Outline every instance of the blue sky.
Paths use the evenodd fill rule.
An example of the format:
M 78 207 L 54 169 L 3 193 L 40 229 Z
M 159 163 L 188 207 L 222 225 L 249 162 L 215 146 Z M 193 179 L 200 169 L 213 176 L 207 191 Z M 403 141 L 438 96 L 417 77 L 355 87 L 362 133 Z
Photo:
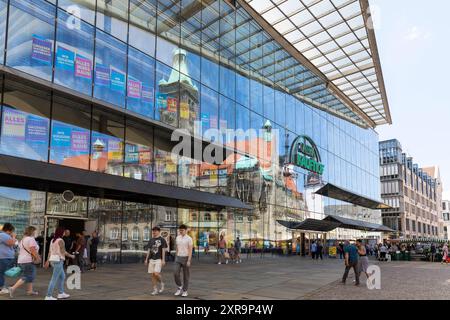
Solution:
M 394 125 L 390 126 L 382 126 L 377 129 L 380 135 L 380 140 L 395 138 L 400 140 L 404 150 L 411 155 L 420 166 L 439 165 L 445 192 L 444 197 L 450 200 L 450 107 L 448 96 L 450 89 L 450 44 L 448 11 L 450 13 L 450 0 L 440 0 L 422 1 L 416 0 L 369 0 L 374 12 L 375 31 Z

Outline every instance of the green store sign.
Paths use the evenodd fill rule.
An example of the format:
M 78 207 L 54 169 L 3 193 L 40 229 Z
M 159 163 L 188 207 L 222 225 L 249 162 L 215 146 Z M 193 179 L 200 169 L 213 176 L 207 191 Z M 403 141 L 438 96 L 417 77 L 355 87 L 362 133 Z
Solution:
M 321 175 L 324 173 L 325 165 L 321 163 L 321 159 L 320 154 L 316 145 L 312 139 L 307 136 L 301 135 L 296 138 L 291 146 L 289 160 L 290 158 L 290 163 L 314 173 Z

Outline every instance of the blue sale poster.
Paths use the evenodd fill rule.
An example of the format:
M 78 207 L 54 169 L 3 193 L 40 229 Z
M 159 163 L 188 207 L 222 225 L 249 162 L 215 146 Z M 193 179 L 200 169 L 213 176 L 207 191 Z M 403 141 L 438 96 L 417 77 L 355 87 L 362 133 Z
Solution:
M 113 69 L 111 69 L 111 87 L 110 85 L 111 90 L 112 90 L 123 93 L 125 92 L 125 73 L 123 73 L 117 70 Z
M 70 148 L 71 146 L 71 127 L 67 126 L 67 125 L 57 121 L 54 121 L 52 127 L 52 135 L 51 139 L 52 143 L 51 144 L 52 148 Z
M 110 68 L 107 66 L 100 64 L 96 64 L 95 69 L 95 84 L 96 86 L 109 87 L 110 85 Z
M 43 64 L 47 65 L 51 65 L 52 59 L 52 42 L 40 36 L 33 34 L 32 39 L 32 51 L 31 56 L 32 60 L 37 61 Z
M 44 144 L 48 143 L 48 132 L 49 120 L 45 118 L 33 115 L 28 115 L 27 119 L 26 128 L 25 140 L 29 142 L 40 143 Z
M 158 109 L 167 109 L 167 102 L 168 94 L 160 93 L 158 93 L 157 96 L 157 105 Z
M 56 67 L 62 70 L 73 72 L 75 67 L 75 53 L 72 51 L 61 46 L 58 46 L 56 56 Z

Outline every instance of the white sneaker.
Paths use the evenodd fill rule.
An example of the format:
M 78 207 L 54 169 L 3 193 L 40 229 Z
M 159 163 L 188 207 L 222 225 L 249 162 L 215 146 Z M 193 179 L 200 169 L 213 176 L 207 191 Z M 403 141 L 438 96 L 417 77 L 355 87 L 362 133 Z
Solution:
M 221 262 L 218 262 L 218 265 L 221 265 Z
M 66 299 L 70 297 L 70 295 L 65 293 L 61 293 L 63 294 L 58 294 L 57 299 Z
M 51 296 L 47 296 L 46 295 L 45 300 L 57 300 L 57 299 Z
M 226 264 L 228 264 L 228 260 L 226 260 Z
M 180 289 L 179 287 L 174 295 L 176 296 L 180 296 L 182 293 L 182 289 L 180 286 Z
M 187 291 L 183 291 L 182 296 L 183 297 L 187 297 L 188 296 L 188 292 Z
M 2 288 L 4 289 L 0 290 L 0 294 L 9 294 L 9 290 L 6 288 Z
M 159 292 L 159 293 L 163 293 L 165 287 L 164 283 L 161 282 L 161 286 Z
M 151 293 L 152 296 L 154 296 L 158 294 L 158 289 L 156 288 L 155 287 Z

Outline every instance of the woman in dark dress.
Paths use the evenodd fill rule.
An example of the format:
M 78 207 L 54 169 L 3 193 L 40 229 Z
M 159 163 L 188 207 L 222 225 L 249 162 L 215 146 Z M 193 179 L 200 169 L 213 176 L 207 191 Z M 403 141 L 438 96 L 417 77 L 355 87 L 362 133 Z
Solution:
M 97 232 L 94 231 L 92 234 L 92 237 L 90 241 L 90 254 L 91 270 L 96 270 L 97 266 L 97 249 L 99 242 L 99 240 Z

